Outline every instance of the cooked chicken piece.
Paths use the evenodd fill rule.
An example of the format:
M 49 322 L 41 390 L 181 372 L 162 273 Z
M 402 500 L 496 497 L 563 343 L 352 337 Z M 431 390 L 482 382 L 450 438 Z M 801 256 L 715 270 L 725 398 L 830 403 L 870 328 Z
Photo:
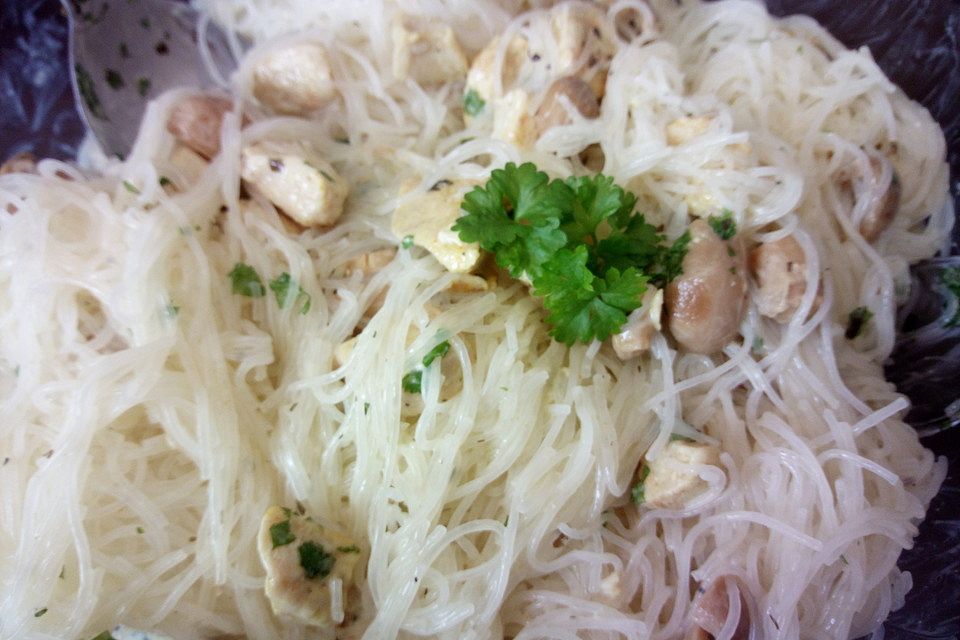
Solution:
M 725 241 L 718 237 L 707 223 L 696 219 L 690 226 L 691 241 L 682 265 L 683 273 L 667 286 L 665 294 L 667 325 L 671 333 L 681 347 L 692 352 L 710 354 L 716 352 L 738 335 L 741 318 L 745 309 L 747 288 L 744 250 L 736 239 Z
M 243 148 L 241 174 L 248 186 L 255 189 L 272 202 L 287 215 L 302 226 L 328 226 L 334 224 L 343 212 L 343 205 L 349 190 L 348 184 L 326 161 L 311 155 L 303 148 L 298 146 L 261 142 Z
M 411 235 L 415 244 L 426 249 L 449 271 L 457 273 L 470 273 L 480 260 L 480 248 L 476 243 L 464 243 L 451 228 L 460 216 L 460 204 L 465 193 L 478 183 L 472 181 L 440 181 L 430 191 L 412 198 L 398 207 L 393 216 L 392 231 L 399 239 Z
M 354 273 L 358 272 L 362 274 L 366 277 L 378 272 L 393 261 L 396 254 L 396 248 L 386 248 L 360 255 L 347 261 L 342 267 L 344 277 L 349 277 Z
M 225 98 L 208 95 L 195 95 L 186 97 L 174 104 L 167 118 L 167 130 L 181 143 L 208 160 L 214 157 L 220 152 L 220 133 L 224 115 L 233 109 L 232 102 Z
M 471 65 L 467 76 L 466 89 L 467 97 L 472 91 L 482 104 L 477 103 L 476 111 L 472 114 L 469 109 L 465 109 L 464 116 L 465 122 L 469 125 L 475 117 L 484 117 L 490 115 L 493 101 L 510 90 L 529 61 L 527 53 L 528 43 L 526 39 L 515 36 L 506 47 L 500 70 L 501 92 L 496 94 L 497 78 L 497 71 L 494 67 L 501 38 L 495 38 L 476 56 Z
M 739 599 L 739 619 L 731 640 L 747 640 L 750 636 L 750 619 L 748 606 L 739 587 L 734 579 L 722 576 L 712 581 L 706 589 L 699 591 L 700 595 L 695 600 L 690 613 L 690 617 L 693 624 L 685 640 L 712 640 L 722 629 L 727 619 L 731 615 L 730 606 L 730 596 L 727 590 L 732 590 L 734 597 Z
M 166 177 L 175 179 L 177 183 L 189 185 L 197 182 L 209 165 L 207 161 L 200 155 L 186 146 L 179 144 L 174 147 L 169 160 L 170 164 L 174 170 L 174 175 Z
M 614 350 L 619 358 L 624 361 L 634 358 L 649 350 L 654 335 L 661 330 L 661 317 L 663 302 L 663 291 L 650 286 L 645 293 L 641 306 L 631 313 L 626 324 L 619 333 L 613 336 L 611 340 Z
M 699 477 L 698 473 L 686 465 L 708 465 L 719 466 L 719 451 L 713 446 L 677 440 L 668 443 L 658 457 L 649 463 L 649 472 L 644 482 L 644 504 L 654 508 L 679 510 L 684 508 L 689 501 L 707 489 L 707 483 Z
M 550 86 L 536 113 L 537 136 L 554 127 L 568 124 L 572 121 L 570 113 L 571 108 L 576 111 L 584 118 L 593 119 L 598 117 L 600 113 L 600 107 L 599 102 L 588 84 L 575 76 L 564 76 L 553 82 Z
M 36 173 L 36 158 L 30 152 L 20 152 L 7 159 L 0 167 L 0 175 L 5 175 L 15 173 Z
M 666 129 L 666 140 L 669 145 L 676 146 L 684 144 L 692 140 L 706 132 L 709 128 L 712 118 L 701 116 L 683 117 L 674 120 L 667 124 Z
M 268 509 L 262 520 L 258 537 L 258 548 L 262 563 L 266 571 L 265 592 L 275 616 L 288 616 L 304 623 L 319 626 L 343 622 L 343 612 L 359 604 L 350 592 L 354 582 L 354 571 L 361 552 L 350 538 L 325 528 L 311 519 L 275 505 Z M 339 580 L 341 611 L 335 611 L 331 601 L 336 587 L 335 580 Z
M 441 22 L 433 22 L 407 17 L 402 17 L 394 22 L 392 30 L 393 48 L 393 76 L 401 80 L 409 77 L 423 85 L 434 85 L 449 82 L 463 80 L 467 73 L 468 63 L 466 56 L 451 27 Z
M 788 322 L 798 307 L 806 290 L 805 255 L 802 248 L 793 236 L 788 236 L 779 240 L 759 245 L 750 252 L 749 261 L 751 271 L 757 283 L 757 287 L 754 299 L 761 314 L 775 319 L 781 322 Z
M 253 80 L 253 94 L 259 101 L 277 113 L 296 115 L 306 115 L 324 106 L 336 96 L 336 89 L 333 82 L 328 52 L 322 44 L 310 42 L 303 42 L 266 53 L 254 69 Z
M 525 90 L 517 88 L 511 90 L 493 102 L 494 118 L 492 137 L 508 142 L 520 148 L 526 148 L 530 146 L 537 136 L 537 125 L 530 113 L 530 96 Z

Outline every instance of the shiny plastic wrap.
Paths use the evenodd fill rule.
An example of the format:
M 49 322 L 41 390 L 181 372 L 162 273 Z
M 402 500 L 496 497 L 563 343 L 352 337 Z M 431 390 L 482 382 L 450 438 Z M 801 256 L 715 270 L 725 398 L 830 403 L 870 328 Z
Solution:
M 912 572 L 914 585 L 903 608 L 886 621 L 885 638 L 944 640 L 960 637 L 960 362 L 960 327 L 946 327 L 946 319 L 959 310 L 947 306 L 941 275 L 945 266 L 960 266 L 960 224 L 954 232 L 953 255 L 917 266 L 913 271 L 915 284 L 911 299 L 900 312 L 901 335 L 887 369 L 888 376 L 914 403 L 908 420 L 924 435 L 926 445 L 950 460 L 950 473 L 939 495 L 934 500 L 914 548 L 901 555 L 900 566 Z M 960 212 L 960 0 L 768 0 L 768 7 L 777 15 L 803 13 L 815 17 L 849 47 L 868 46 L 880 66 L 908 95 L 924 104 L 944 128 L 949 148 L 954 199 Z M 0 4 L 0 160 L 23 150 L 39 156 L 71 158 L 84 131 L 74 110 L 66 59 L 66 22 L 57 0 L 3 0 Z

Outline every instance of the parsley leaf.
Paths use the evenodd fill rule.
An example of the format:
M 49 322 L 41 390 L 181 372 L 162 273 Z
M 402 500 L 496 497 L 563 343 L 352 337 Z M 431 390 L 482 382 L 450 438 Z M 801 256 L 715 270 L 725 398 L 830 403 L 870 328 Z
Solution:
M 290 525 L 289 513 L 286 520 L 271 525 L 269 530 L 273 548 L 284 546 L 289 544 L 296 540 L 296 536 L 291 532 Z
M 486 103 L 474 89 L 470 89 L 464 96 L 463 101 L 463 107 L 466 114 L 472 116 L 478 115 L 484 108 Z
M 861 334 L 864 327 L 874 316 L 873 312 L 867 307 L 861 306 L 851 311 L 848 317 L 848 325 L 845 332 L 846 339 L 853 339 L 857 337 Z
M 944 268 L 940 274 L 940 281 L 954 297 L 954 314 L 943 323 L 947 328 L 952 328 L 960 326 L 960 267 L 956 266 Z
M 271 290 L 274 294 L 278 305 L 283 309 L 291 299 L 291 289 L 295 287 L 297 289 L 297 293 L 293 300 L 300 304 L 300 313 L 305 314 L 310 310 L 312 299 L 310 295 L 295 281 L 291 277 L 289 273 L 285 272 L 276 278 L 270 281 L 269 286 Z
M 265 296 L 265 289 L 262 281 L 256 270 L 251 266 L 244 263 L 236 263 L 234 267 L 228 275 L 231 280 L 232 293 L 249 297 L 258 298 Z
M 300 564 L 303 569 L 308 579 L 324 578 L 330 574 L 335 563 L 335 559 L 333 555 L 326 553 L 322 545 L 310 541 L 301 544 L 298 549 Z
M 496 262 L 514 277 L 528 276 L 533 283 L 535 295 L 543 298 L 554 338 L 568 344 L 606 338 L 619 330 L 630 312 L 638 308 L 648 282 L 661 288 L 678 275 L 691 237 L 685 233 L 672 244 L 640 215 L 634 213 L 637 197 L 615 184 L 612 177 L 601 175 L 572 177 L 565 180 L 552 180 L 530 162 L 518 166 L 512 163 L 493 171 L 488 182 L 467 193 L 461 207 L 464 213 L 452 228 L 464 242 L 475 242 L 495 256 Z
M 422 370 L 418 369 L 417 370 L 411 371 L 404 375 L 402 379 L 402 388 L 409 393 L 421 393 L 422 387 Z
M 723 209 L 720 216 L 709 216 L 708 221 L 709 224 L 718 237 L 724 240 L 728 240 L 737 234 L 737 226 L 733 216 L 733 212 L 728 209 Z

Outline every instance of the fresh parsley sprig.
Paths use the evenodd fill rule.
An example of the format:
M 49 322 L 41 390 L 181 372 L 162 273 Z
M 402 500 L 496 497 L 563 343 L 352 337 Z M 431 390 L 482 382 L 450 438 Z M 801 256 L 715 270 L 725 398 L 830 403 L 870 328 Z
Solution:
M 475 242 L 495 256 L 496 262 L 514 277 L 527 276 L 533 283 L 534 294 L 543 299 L 552 336 L 566 344 L 604 339 L 622 328 L 630 312 L 638 308 L 648 283 L 661 288 L 680 273 L 690 236 L 686 233 L 671 244 L 639 214 L 634 213 L 637 198 L 614 183 L 613 177 L 602 175 L 552 179 L 531 163 L 511 164 L 493 171 L 487 183 L 467 193 L 462 204 L 463 215 L 452 228 L 464 242 Z

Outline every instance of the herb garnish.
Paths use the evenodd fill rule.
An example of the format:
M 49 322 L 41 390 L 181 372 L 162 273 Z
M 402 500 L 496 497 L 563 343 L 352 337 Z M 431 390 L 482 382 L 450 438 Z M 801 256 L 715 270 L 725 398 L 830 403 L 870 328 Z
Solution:
M 290 515 L 289 513 L 286 520 L 271 525 L 269 530 L 273 548 L 284 546 L 289 544 L 296 540 L 296 536 L 290 531 Z
M 708 223 L 718 237 L 724 240 L 728 240 L 734 237 L 737 232 L 737 226 L 733 216 L 733 212 L 728 209 L 723 209 L 720 216 L 716 216 L 712 215 L 708 217 Z M 731 256 L 735 253 L 729 253 L 733 249 L 728 247 L 728 252 Z
M 614 184 L 613 178 L 602 175 L 553 180 L 531 163 L 511 164 L 493 171 L 486 185 L 476 187 L 466 195 L 461 209 L 467 213 L 452 226 L 464 242 L 474 242 L 495 255 L 496 262 L 514 277 L 526 276 L 532 280 L 535 295 L 543 298 L 553 336 L 560 342 L 570 344 L 606 338 L 619 330 L 633 310 L 637 309 L 648 284 L 661 287 L 681 273 L 681 266 L 690 238 L 686 232 L 670 245 L 642 215 L 633 213 L 637 197 Z
M 470 89 L 464 96 L 463 101 L 463 105 L 464 111 L 467 115 L 474 116 L 478 115 L 485 107 L 485 101 L 474 89 Z
M 412 234 L 408 234 L 402 239 L 401 244 L 402 249 L 408 249 L 412 247 L 414 243 L 414 237 Z
M 232 293 L 254 298 L 264 297 L 265 293 L 265 289 L 262 281 L 258 273 L 252 266 L 238 262 L 227 276 L 231 279 Z
M 429 367 L 435 360 L 443 358 L 448 352 L 450 348 L 450 344 L 448 340 L 444 340 L 432 348 L 421 360 L 422 368 L 418 368 L 405 374 L 402 379 L 402 386 L 405 391 L 412 393 L 421 393 L 423 368 Z
M 298 548 L 300 563 L 308 579 L 324 578 L 329 575 L 335 563 L 335 559 L 333 555 L 326 553 L 322 545 L 317 544 L 311 541 L 308 541 L 301 544 Z
M 867 307 L 861 306 L 850 312 L 848 318 L 848 324 L 845 333 L 846 339 L 853 339 L 857 337 L 861 334 L 864 327 L 874 316 L 873 312 Z
M 113 69 L 106 69 L 105 76 L 106 81 L 111 88 L 115 90 L 118 90 L 124 87 L 125 83 L 121 74 L 117 71 Z
M 105 630 L 93 638 L 91 640 L 115 640 L 114 635 L 113 637 L 109 630 Z
M 97 94 L 95 85 L 92 78 L 87 70 L 81 64 L 76 64 L 75 68 L 78 90 L 84 102 L 92 115 L 100 120 L 109 121 L 103 110 L 102 105 Z
M 949 328 L 960 327 L 960 266 L 946 267 L 940 272 L 940 281 L 954 297 L 955 306 L 953 316 L 945 321 L 944 326 Z
M 47 613 L 48 609 L 47 607 L 43 607 L 35 612 L 34 615 L 35 618 L 38 618 L 42 616 Z
M 637 483 L 633 487 L 631 490 L 631 499 L 633 503 L 639 505 L 645 503 L 645 481 L 649 474 L 649 467 L 645 465 L 644 466 Z
M 152 83 L 150 79 L 146 77 L 140 77 L 137 81 L 137 88 L 138 92 L 141 97 L 146 97 L 149 92 Z
M 311 296 L 295 281 L 291 277 L 289 273 L 285 272 L 276 278 L 270 281 L 269 286 L 274 293 L 278 305 L 283 309 L 291 299 L 290 290 L 295 287 L 297 291 L 294 301 L 300 304 L 300 313 L 305 314 L 309 311 L 312 301 Z
M 347 546 L 341 546 L 337 547 L 337 551 L 343 553 L 352 553 L 356 554 L 360 553 L 359 547 L 355 545 L 351 545 Z

